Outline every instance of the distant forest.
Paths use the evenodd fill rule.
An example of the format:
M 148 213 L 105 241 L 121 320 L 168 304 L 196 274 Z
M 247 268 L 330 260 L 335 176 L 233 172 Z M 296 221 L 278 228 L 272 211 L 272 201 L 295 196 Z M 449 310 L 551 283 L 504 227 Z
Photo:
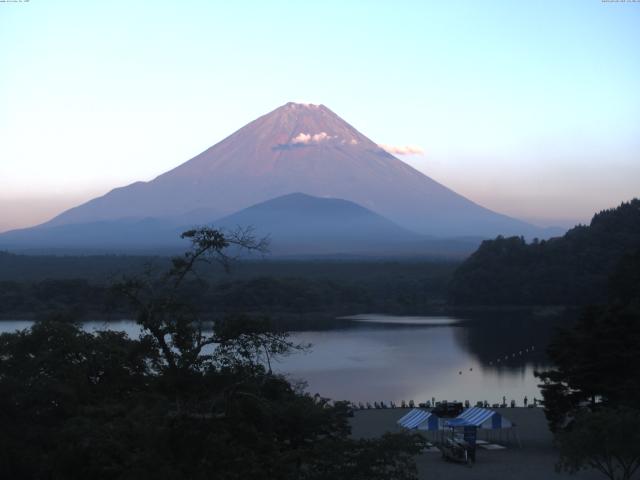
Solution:
M 605 302 L 607 295 L 607 279 L 625 256 L 640 251 L 640 200 L 636 199 L 596 214 L 588 226 L 578 225 L 561 237 L 527 243 L 522 237 L 498 238 L 483 242 L 477 251 L 462 263 L 419 259 L 408 260 L 237 260 L 229 272 L 217 267 L 199 271 L 197 278 L 185 284 L 183 293 L 197 304 L 203 315 L 211 318 L 240 312 L 264 314 L 283 321 L 286 327 L 304 327 L 304 321 L 325 323 L 336 316 L 367 312 L 398 314 L 421 314 L 443 308 L 564 305 L 575 306 Z M 54 311 L 63 311 L 79 319 L 121 319 L 130 316 L 124 300 L 113 293 L 109 286 L 124 276 L 138 275 L 143 271 L 158 272 L 167 267 L 169 259 L 165 257 L 110 255 L 80 256 L 52 256 L 18 255 L 0 251 L 0 319 L 40 318 Z
M 420 313 L 444 304 L 447 295 L 446 286 L 458 263 L 419 260 L 413 261 L 242 261 L 233 262 L 229 273 L 216 266 L 199 272 L 198 279 L 185 284 L 183 293 L 198 305 L 203 315 L 212 317 L 237 312 L 265 314 L 286 321 L 299 322 L 301 316 L 316 314 L 324 318 L 372 311 L 390 313 Z M 112 292 L 110 285 L 124 275 L 135 275 L 146 270 L 159 271 L 167 266 L 168 259 L 161 257 L 96 256 L 79 257 L 29 256 L 0 253 L 0 319 L 38 318 L 60 309 L 78 319 L 126 318 L 129 314 L 125 301 Z
M 582 305 L 605 302 L 607 295 L 607 279 L 626 256 L 640 251 L 640 199 L 634 199 L 615 208 L 596 213 L 589 226 L 578 225 L 561 237 L 527 243 L 522 237 L 498 238 L 484 242 L 455 272 L 449 287 L 449 301 L 455 305 Z

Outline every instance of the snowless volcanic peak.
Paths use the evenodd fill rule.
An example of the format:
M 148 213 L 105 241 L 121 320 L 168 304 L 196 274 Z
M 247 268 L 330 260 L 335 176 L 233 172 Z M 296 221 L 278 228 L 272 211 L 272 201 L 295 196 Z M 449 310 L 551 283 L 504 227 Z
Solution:
M 431 179 L 385 151 L 324 105 L 288 103 L 251 122 L 217 144 L 188 161 L 148 182 L 140 182 L 118 189 L 59 215 L 48 224 L 53 225 L 124 218 L 181 217 L 207 223 L 255 204 L 297 191 L 319 197 L 339 198 L 354 202 L 388 218 L 401 226 L 418 232 L 444 236 L 465 235 L 527 234 L 528 225 L 485 209 Z
M 273 140 L 277 143 L 272 147 L 276 149 L 287 149 L 323 143 L 333 145 L 355 145 L 362 141 L 368 141 L 360 133 L 323 105 L 290 102 L 258 120 L 264 120 L 263 125 L 273 125 Z
M 312 164 L 311 158 L 319 154 L 330 156 L 329 150 L 341 152 L 358 145 L 371 149 L 380 150 L 375 144 L 323 105 L 303 104 L 290 102 L 248 124 L 223 141 L 167 174 L 208 176 L 219 172 L 225 175 L 237 174 L 242 175 L 259 176 L 275 172 L 283 172 L 289 161 L 296 161 L 296 165 L 290 165 L 295 170 L 299 170 L 301 166 L 299 162 L 304 159 Z M 256 198 L 257 202 L 268 198 Z M 288 193 L 283 191 L 274 194 Z

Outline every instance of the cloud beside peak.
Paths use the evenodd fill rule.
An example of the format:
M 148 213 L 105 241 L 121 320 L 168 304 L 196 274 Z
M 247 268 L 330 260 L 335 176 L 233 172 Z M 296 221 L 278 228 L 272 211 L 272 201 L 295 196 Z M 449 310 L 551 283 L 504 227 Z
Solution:
M 291 144 L 302 144 L 319 143 L 323 141 L 333 138 L 325 132 L 321 132 L 316 134 L 300 133 L 292 139 Z
M 398 155 L 424 155 L 424 150 L 420 147 L 416 145 L 397 145 L 379 144 L 378 146 L 387 152 L 391 154 Z

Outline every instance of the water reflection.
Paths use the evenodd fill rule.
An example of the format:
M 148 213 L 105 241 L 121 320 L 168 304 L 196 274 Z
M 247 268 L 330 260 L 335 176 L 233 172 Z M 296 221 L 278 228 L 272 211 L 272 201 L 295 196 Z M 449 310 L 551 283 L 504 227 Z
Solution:
M 514 370 L 522 370 L 528 366 L 542 368 L 549 364 L 544 351 L 556 328 L 566 323 L 566 319 L 559 317 L 543 318 L 522 314 L 515 314 L 495 313 L 476 315 L 465 320 L 465 329 L 456 329 L 456 336 L 462 347 L 472 355 L 487 368 Z
M 339 317 L 339 319 L 357 322 L 376 323 L 391 325 L 429 325 L 433 326 L 442 325 L 453 325 L 459 323 L 460 319 L 448 316 L 404 316 L 396 315 L 374 314 L 361 314 L 357 315 Z
M 309 391 L 331 398 L 365 402 L 413 400 L 419 402 L 436 399 L 502 402 L 503 397 L 521 404 L 525 395 L 530 401 L 540 395 L 533 372 L 548 365 L 543 351 L 559 320 L 532 317 L 514 313 L 441 317 L 415 317 L 359 316 L 356 321 L 344 320 L 343 328 L 331 330 L 296 332 L 291 334 L 294 341 L 313 344 L 310 352 L 286 357 L 280 360 L 274 368 L 294 379 L 301 379 L 307 382 Z M 138 336 L 141 329 L 132 321 L 123 321 L 107 324 L 100 322 L 86 322 L 83 327 L 89 331 L 110 328 L 126 331 L 132 337 Z M 31 322 L 0 322 L 0 331 L 12 331 L 30 326 Z
M 291 378 L 303 378 L 309 383 L 309 391 L 333 398 L 357 401 L 399 401 L 412 399 L 418 402 L 437 399 L 501 402 L 503 397 L 521 404 L 525 394 L 530 400 L 540 396 L 533 373 L 543 362 L 512 364 L 508 368 L 491 366 L 468 347 L 476 344 L 476 329 L 465 324 L 458 326 L 443 326 L 404 328 L 392 327 L 358 327 L 340 331 L 302 332 L 293 334 L 295 341 L 313 343 L 312 353 L 289 357 L 280 362 L 279 370 L 290 374 Z

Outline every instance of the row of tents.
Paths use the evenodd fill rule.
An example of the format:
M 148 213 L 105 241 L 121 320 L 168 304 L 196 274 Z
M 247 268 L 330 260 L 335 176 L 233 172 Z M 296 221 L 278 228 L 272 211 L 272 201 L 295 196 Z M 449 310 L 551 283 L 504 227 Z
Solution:
M 413 409 L 397 421 L 399 425 L 407 429 L 415 429 L 423 431 L 436 431 L 444 429 L 446 427 L 458 427 L 473 426 L 483 429 L 498 429 L 513 428 L 514 424 L 509 420 L 497 412 L 492 410 L 478 407 L 473 407 L 465 410 L 457 417 L 450 419 L 441 418 L 426 410 L 420 409 Z
M 507 438 L 513 434 L 514 439 L 519 443 L 519 439 L 515 431 L 515 424 L 496 411 L 489 409 L 477 407 L 473 407 L 465 410 L 455 418 L 441 418 L 427 410 L 421 409 L 413 409 L 396 422 L 405 429 L 416 430 L 424 432 L 443 432 L 448 429 L 465 428 L 474 427 L 479 430 L 483 430 L 500 434 L 500 439 L 502 439 L 502 432 L 506 430 Z

